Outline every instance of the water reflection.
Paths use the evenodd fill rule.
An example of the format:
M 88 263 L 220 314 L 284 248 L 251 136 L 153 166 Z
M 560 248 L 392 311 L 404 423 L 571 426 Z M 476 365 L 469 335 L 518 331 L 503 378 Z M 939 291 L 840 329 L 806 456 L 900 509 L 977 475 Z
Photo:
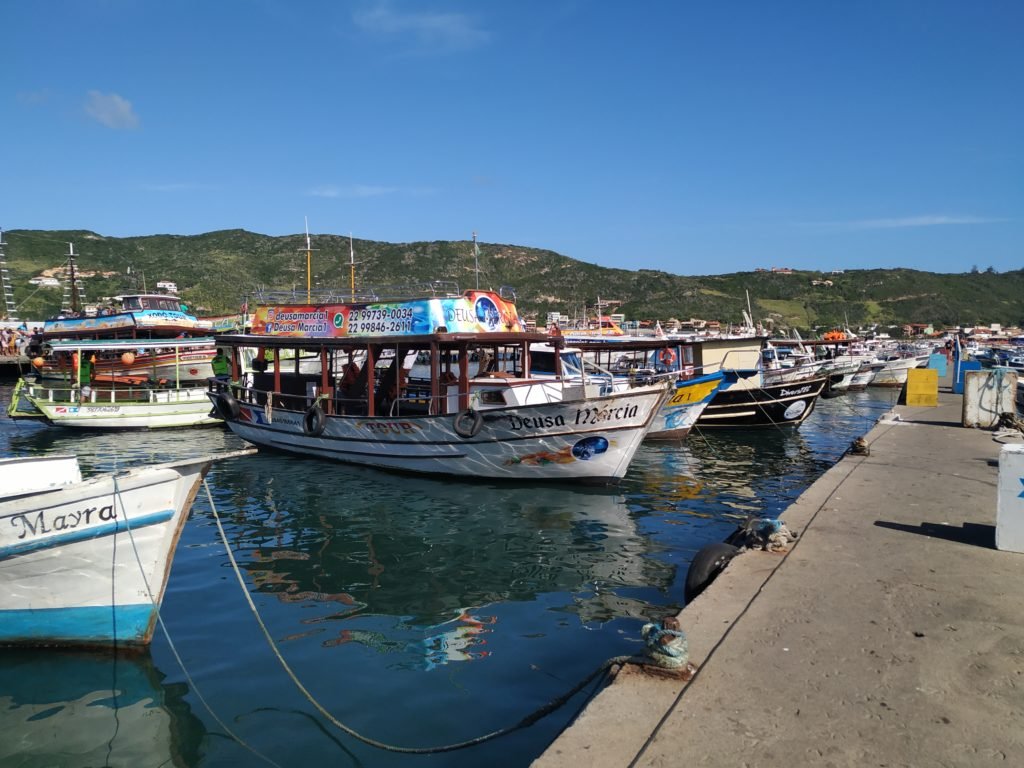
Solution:
M 280 455 L 263 455 L 224 465 L 218 475 L 215 500 L 219 512 L 229 512 L 231 546 L 257 592 L 272 596 L 282 604 L 302 604 L 307 610 L 293 614 L 302 625 L 279 629 L 288 640 L 321 633 L 326 646 L 360 641 L 387 654 L 402 650 L 436 663 L 438 650 L 449 653 L 481 644 L 475 637 L 502 630 L 485 607 L 493 603 L 532 601 L 544 593 L 565 593 L 573 598 L 559 609 L 580 616 L 583 621 L 605 621 L 620 613 L 610 610 L 603 594 L 622 588 L 667 588 L 674 579 L 673 568 L 650 558 L 623 496 L 614 493 L 450 483 L 414 478 L 394 479 L 382 473 Z M 629 604 L 628 615 L 640 614 L 646 608 Z M 197 504 L 196 516 L 212 514 Z
M 205 729 L 184 700 L 185 685 L 163 683 L 164 675 L 155 668 L 148 655 L 118 656 L 104 654 L 11 650 L 0 652 L 0 764 L 22 768 L 108 766 L 133 767 L 151 765 L 195 766 Z

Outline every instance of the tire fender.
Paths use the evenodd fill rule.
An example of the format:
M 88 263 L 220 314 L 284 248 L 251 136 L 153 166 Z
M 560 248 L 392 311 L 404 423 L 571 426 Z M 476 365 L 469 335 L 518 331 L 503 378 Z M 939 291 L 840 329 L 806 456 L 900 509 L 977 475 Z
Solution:
M 225 421 L 229 421 L 237 419 L 240 413 L 240 407 L 238 402 L 230 392 L 226 391 L 222 391 L 216 395 L 214 402 L 214 409 L 217 416 Z
M 686 577 L 684 589 L 684 596 L 687 604 L 695 598 L 708 586 L 712 583 L 717 576 L 739 552 L 739 548 L 724 542 L 715 542 L 707 545 L 700 549 L 691 561 Z
M 326 426 L 326 417 L 323 410 L 319 404 L 313 404 L 305 413 L 303 419 L 303 431 L 308 436 L 317 437 L 322 434 Z
M 458 436 L 468 439 L 477 435 L 482 427 L 483 421 L 482 414 L 471 408 L 456 414 L 453 424 L 454 430 Z

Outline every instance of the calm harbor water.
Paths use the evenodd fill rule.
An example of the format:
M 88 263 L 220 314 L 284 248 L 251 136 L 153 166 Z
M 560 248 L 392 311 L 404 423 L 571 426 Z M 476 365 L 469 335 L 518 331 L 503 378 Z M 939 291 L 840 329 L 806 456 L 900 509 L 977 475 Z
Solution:
M 418 479 L 283 455 L 261 454 L 215 464 L 207 483 L 247 589 L 281 655 L 316 700 L 339 721 L 374 740 L 407 747 L 437 746 L 467 740 L 514 723 L 561 694 L 612 656 L 640 651 L 641 624 L 679 610 L 688 561 L 706 543 L 723 539 L 748 513 L 778 515 L 893 404 L 895 391 L 872 390 L 823 401 L 800 430 L 693 434 L 684 445 L 644 445 L 619 488 L 599 490 L 499 485 Z M 482 745 L 436 756 L 403 755 L 366 746 L 338 730 L 299 692 L 266 642 L 236 579 L 205 494 L 201 492 L 179 545 L 162 610 L 170 640 L 159 631 L 149 651 L 135 655 L 0 649 L 0 766 L 230 766 L 267 764 L 256 753 L 281 766 L 524 766 L 540 754 L 585 702 L 587 691 L 538 724 Z M 145 433 L 80 433 L 0 419 L 0 455 L 75 453 L 85 473 L 245 447 L 222 428 Z M 0 385 L 0 400 L 6 407 L 12 387 Z

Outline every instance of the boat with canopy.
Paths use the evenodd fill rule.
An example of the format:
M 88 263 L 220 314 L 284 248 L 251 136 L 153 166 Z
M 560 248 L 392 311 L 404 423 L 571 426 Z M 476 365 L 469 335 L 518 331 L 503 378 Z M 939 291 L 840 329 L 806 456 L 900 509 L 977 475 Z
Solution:
M 429 283 L 397 289 L 383 289 L 355 300 L 347 294 L 266 294 L 259 299 L 250 334 L 221 336 L 217 343 L 232 351 L 232 382 L 211 381 L 209 394 L 216 411 L 234 433 L 257 446 L 385 469 L 468 478 L 614 483 L 623 477 L 666 395 L 668 383 L 641 384 L 623 392 L 602 393 L 600 385 L 562 376 L 560 356 L 555 355 L 555 377 L 532 375 L 530 345 L 563 342 L 544 333 L 525 332 L 510 289 L 460 291 L 452 283 Z M 242 368 L 248 352 L 255 349 L 249 373 Z

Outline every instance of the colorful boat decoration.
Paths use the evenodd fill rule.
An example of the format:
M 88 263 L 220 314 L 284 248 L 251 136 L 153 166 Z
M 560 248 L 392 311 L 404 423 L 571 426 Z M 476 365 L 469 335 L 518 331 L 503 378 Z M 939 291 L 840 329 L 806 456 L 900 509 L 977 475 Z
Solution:
M 110 376 L 102 374 L 86 375 L 70 361 L 65 365 L 75 374 L 72 379 L 55 382 L 24 377 L 17 383 L 7 414 L 13 418 L 41 418 L 56 426 L 99 429 L 130 429 L 197 426 L 217 424 L 221 421 L 211 414 L 204 380 L 199 384 L 188 371 L 196 366 L 188 357 L 193 351 L 212 358 L 213 340 L 208 338 L 160 340 L 161 348 L 178 361 L 167 374 L 175 378 L 152 379 L 128 375 Z M 95 361 L 105 355 L 115 357 L 134 355 L 138 349 L 138 342 L 132 339 L 96 341 L 83 339 L 55 341 L 50 344 L 51 355 L 54 359 Z
M 550 340 L 545 334 L 525 332 L 511 295 L 479 290 L 456 294 L 353 303 L 263 305 L 256 309 L 252 334 L 222 336 L 218 344 L 234 351 L 232 379 L 241 383 L 210 382 L 210 398 L 232 431 L 255 445 L 384 469 L 467 478 L 615 482 L 622 478 L 667 393 L 667 383 L 651 384 L 620 393 L 596 394 L 569 380 L 536 377 L 530 374 L 530 345 Z M 242 351 L 256 347 L 273 360 L 246 375 L 241 368 Z M 317 367 L 315 372 L 303 361 L 302 350 Z
M 197 490 L 213 459 L 244 455 L 245 451 L 161 464 L 83 480 L 75 457 L 31 457 L 0 460 L 0 487 L 15 489 L 0 501 L 0 577 L 8 587 L 0 592 L 0 644 L 37 645 L 144 645 L 150 642 L 167 582 L 176 545 Z M 25 481 L 26 476 L 40 482 Z

